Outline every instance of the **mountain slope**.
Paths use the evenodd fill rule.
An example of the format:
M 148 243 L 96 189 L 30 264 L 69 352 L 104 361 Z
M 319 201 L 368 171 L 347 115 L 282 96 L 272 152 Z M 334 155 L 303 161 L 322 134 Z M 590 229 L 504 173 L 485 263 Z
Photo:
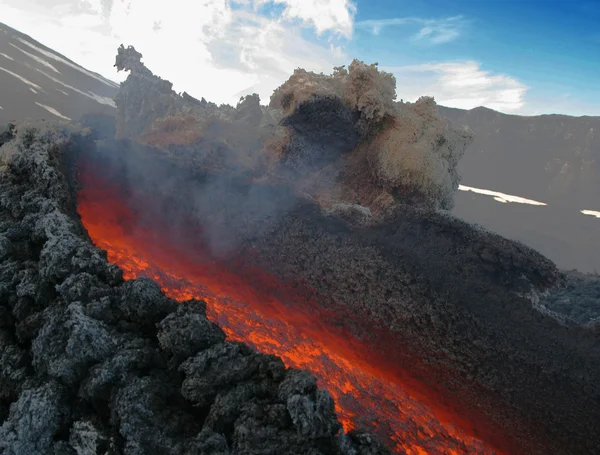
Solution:
M 458 125 L 467 125 L 475 132 L 475 139 L 458 166 L 464 185 L 505 193 L 543 202 L 548 205 L 537 206 L 514 203 L 500 203 L 491 197 L 460 190 L 455 196 L 454 214 L 468 221 L 478 223 L 509 238 L 518 240 L 537 249 L 557 263 L 560 268 L 588 271 L 600 270 L 600 218 L 582 214 L 582 210 L 600 211 L 600 117 L 572 117 L 561 115 L 547 115 L 528 117 L 504 114 L 482 107 L 467 111 L 439 106 L 440 114 Z
M 477 135 L 470 149 L 458 165 L 464 182 L 470 186 L 508 192 L 530 198 L 557 204 L 577 204 L 586 207 L 591 207 L 598 202 L 597 198 L 600 193 L 600 117 L 573 117 L 562 115 L 547 115 L 528 117 L 504 114 L 482 107 L 467 111 L 458 109 L 440 107 L 440 113 L 454 123 L 471 127 Z
M 14 120 L 20 121 L 28 117 L 54 119 L 62 118 L 77 119 L 85 113 L 94 112 L 109 114 L 115 114 L 115 106 L 112 100 L 118 89 L 118 84 L 86 69 L 53 50 L 34 40 L 28 36 L 0 22 L 0 125 Z

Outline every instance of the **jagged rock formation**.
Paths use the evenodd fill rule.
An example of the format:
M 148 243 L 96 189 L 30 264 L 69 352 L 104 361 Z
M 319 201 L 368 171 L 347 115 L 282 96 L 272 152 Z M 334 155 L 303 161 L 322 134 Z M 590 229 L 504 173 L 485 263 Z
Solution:
M 317 74 L 299 69 L 280 87 L 274 91 L 268 107 L 260 107 L 258 94 L 242 98 L 236 108 L 194 100 L 188 95 L 181 96 L 172 91 L 172 84 L 153 74 L 141 61 L 142 55 L 133 48 L 120 46 L 115 66 L 130 73 L 117 95 L 117 138 L 128 138 L 165 149 L 171 154 L 193 155 L 204 160 L 201 167 L 206 167 L 206 157 L 212 157 L 214 170 L 231 170 L 278 179 L 294 180 L 296 189 L 309 194 L 328 209 L 339 202 L 368 206 L 376 215 L 398 203 L 410 203 L 447 209 L 452 207 L 453 195 L 458 187 L 459 177 L 455 167 L 473 138 L 469 129 L 455 129 L 437 115 L 437 107 L 433 99 L 424 97 L 415 103 L 395 103 L 395 80 L 392 75 L 356 60 L 347 68 L 336 67 L 332 75 Z
M 267 109 L 260 106 L 258 95 L 243 96 L 235 108 L 228 105 L 219 106 L 203 99 L 199 101 L 184 92 L 181 96 L 172 90 L 172 83 L 153 74 L 141 61 L 142 55 L 132 47 L 125 48 L 120 46 L 115 65 L 118 70 L 130 71 L 127 80 L 123 82 L 115 99 L 118 110 L 116 118 L 116 138 L 128 138 L 163 149 L 165 153 L 176 156 L 180 159 L 189 159 L 189 164 L 194 166 L 199 159 L 204 167 L 211 167 L 213 171 L 234 170 L 238 172 L 243 169 L 249 172 L 261 166 L 265 157 L 258 155 L 266 141 L 273 142 L 283 134 L 273 114 L 264 114 Z
M 143 454 L 156 453 L 217 454 L 388 454 L 377 440 L 361 433 L 341 434 L 330 394 L 317 388 L 315 380 L 304 371 L 287 370 L 279 358 L 254 352 L 242 344 L 228 342 L 220 328 L 206 319 L 204 302 L 190 300 L 180 305 L 164 296 L 156 284 L 148 279 L 124 281 L 120 270 L 107 262 L 105 253 L 92 245 L 75 212 L 76 164 L 78 154 L 92 147 L 91 139 L 70 126 L 20 125 L 17 136 L 0 148 L 5 165 L 0 173 L 0 408 L 0 453 L 8 455 L 37 454 Z
M 415 103 L 395 103 L 395 78 L 391 74 L 378 70 L 376 64 L 370 65 L 354 60 L 347 69 L 338 66 L 330 76 L 298 70 L 280 87 L 273 93 L 269 107 L 282 109 L 286 115 L 281 123 L 291 131 L 280 151 L 282 162 L 302 171 L 306 165 L 312 180 L 329 180 L 316 170 L 337 159 L 337 163 L 329 167 L 345 175 L 339 178 L 333 196 L 328 188 L 328 197 L 322 198 L 323 188 L 305 187 L 305 191 L 315 193 L 316 198 L 326 205 L 343 202 L 365 205 L 377 211 L 395 204 L 408 202 L 448 209 L 452 207 L 453 196 L 458 187 L 459 176 L 456 170 L 458 162 L 473 138 L 469 129 L 454 129 L 437 115 L 437 106 L 432 98 L 422 97 Z M 332 169 L 326 169 L 325 173 L 331 174 Z

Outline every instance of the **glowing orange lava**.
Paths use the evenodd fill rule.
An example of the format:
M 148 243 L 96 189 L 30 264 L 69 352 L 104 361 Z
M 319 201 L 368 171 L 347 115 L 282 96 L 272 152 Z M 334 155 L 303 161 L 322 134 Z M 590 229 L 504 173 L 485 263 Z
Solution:
M 345 430 L 359 428 L 378 433 L 396 452 L 413 455 L 436 454 L 501 454 L 475 436 L 477 426 L 456 412 L 445 408 L 436 398 L 426 397 L 407 373 L 391 369 L 374 361 L 380 354 L 377 349 L 354 338 L 342 329 L 330 323 L 332 316 L 313 302 L 303 301 L 274 278 L 249 266 L 241 273 L 229 263 L 211 257 L 199 241 L 191 236 L 183 241 L 176 241 L 159 228 L 147 226 L 122 196 L 123 190 L 118 185 L 96 175 L 97 170 L 87 169 L 82 165 L 80 169 L 80 180 L 84 186 L 78 195 L 78 208 L 83 222 L 95 244 L 108 252 L 108 259 L 122 268 L 127 279 L 145 276 L 156 280 L 168 296 L 181 301 L 192 298 L 205 299 L 209 318 L 221 326 L 230 340 L 242 341 L 262 352 L 278 355 L 288 367 L 307 369 L 317 377 L 320 386 L 328 390 L 335 399 L 338 416 Z

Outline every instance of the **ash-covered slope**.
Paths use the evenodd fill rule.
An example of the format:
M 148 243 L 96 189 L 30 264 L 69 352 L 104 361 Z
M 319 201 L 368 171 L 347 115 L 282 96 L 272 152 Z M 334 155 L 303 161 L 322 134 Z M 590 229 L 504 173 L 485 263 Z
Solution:
M 341 322 L 356 336 L 369 341 L 392 364 L 410 364 L 414 375 L 469 416 L 489 425 L 490 432 L 507 436 L 496 441 L 508 454 L 595 454 L 600 444 L 600 430 L 595 424 L 600 418 L 600 353 L 596 326 L 583 327 L 540 304 L 539 294 L 559 288 L 565 281 L 553 263 L 530 248 L 469 224 L 433 208 L 451 206 L 451 197 L 458 184 L 456 165 L 470 139 L 469 131 L 453 129 L 438 117 L 434 103 L 429 99 L 393 106 L 387 75 L 359 62 L 326 77 L 298 70 L 273 96 L 268 110 L 255 105 L 255 117 L 240 118 L 249 100 L 230 110 L 215 110 L 212 120 L 195 105 L 172 93 L 166 83 L 139 66 L 140 54 L 121 48 L 117 63 L 133 59 L 121 67 L 133 70 L 116 99 L 120 114 L 117 130 L 134 141 L 104 141 L 87 158 L 108 177 L 143 197 L 128 194 L 136 210 L 147 214 L 147 219 L 167 213 L 171 224 L 181 229 L 191 220 L 203 228 L 202 236 L 220 258 L 251 249 L 250 259 L 282 280 L 302 283 L 325 308 L 351 310 L 357 318 Z M 253 136 L 231 147 L 229 134 L 247 127 L 249 118 L 258 125 Z M 162 128 L 171 133 L 172 143 L 151 141 Z M 133 115 L 145 96 L 147 109 L 142 123 Z M 152 118 L 153 112 L 165 112 L 164 117 Z M 281 119 L 278 127 L 272 127 L 272 119 Z M 371 323 L 382 330 L 373 332 Z
M 78 119 L 85 114 L 92 113 L 115 114 L 114 98 L 118 89 L 118 84 L 86 69 L 62 55 L 38 42 L 32 38 L 0 22 L 0 125 L 4 125 L 11 121 L 19 122 L 29 118 L 57 119 L 61 118 Z
M 156 284 L 146 278 L 123 282 L 121 270 L 107 262 L 105 253 L 94 247 L 76 216 L 76 156 L 93 146 L 87 137 L 67 126 L 20 124 L 17 137 L 0 147 L 0 367 L 0 453 L 8 455 L 85 454 L 230 454 L 364 454 L 388 453 L 377 441 L 367 434 L 340 435 L 330 394 L 316 388 L 316 381 L 304 371 L 287 370 L 279 358 L 256 353 L 242 344 L 228 342 L 220 328 L 206 319 L 204 302 L 190 301 L 180 305 L 164 296 Z

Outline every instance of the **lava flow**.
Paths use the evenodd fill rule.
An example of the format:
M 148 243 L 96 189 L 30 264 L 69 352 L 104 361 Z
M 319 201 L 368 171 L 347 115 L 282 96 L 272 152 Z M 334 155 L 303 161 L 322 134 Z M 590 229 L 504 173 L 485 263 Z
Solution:
M 328 390 L 335 398 L 337 415 L 346 431 L 357 428 L 375 432 L 396 452 L 413 455 L 436 454 L 504 454 L 489 445 L 489 439 L 475 431 L 476 425 L 456 412 L 449 411 L 436 399 L 423 399 L 424 394 L 407 379 L 374 362 L 366 345 L 341 329 L 328 326 L 328 315 L 314 303 L 297 300 L 292 292 L 282 291 L 282 285 L 276 279 L 248 266 L 242 273 L 224 261 L 212 258 L 193 231 L 185 239 L 176 241 L 159 227 L 148 226 L 122 196 L 123 190 L 119 185 L 100 176 L 101 172 L 80 166 L 80 180 L 83 186 L 78 195 L 78 209 L 83 222 L 95 244 L 108 252 L 108 259 L 121 267 L 127 279 L 145 276 L 157 281 L 168 296 L 181 301 L 193 298 L 206 300 L 208 317 L 222 327 L 229 340 L 241 341 L 262 352 L 279 356 L 287 366 L 311 371 L 318 380 L 319 386 Z

